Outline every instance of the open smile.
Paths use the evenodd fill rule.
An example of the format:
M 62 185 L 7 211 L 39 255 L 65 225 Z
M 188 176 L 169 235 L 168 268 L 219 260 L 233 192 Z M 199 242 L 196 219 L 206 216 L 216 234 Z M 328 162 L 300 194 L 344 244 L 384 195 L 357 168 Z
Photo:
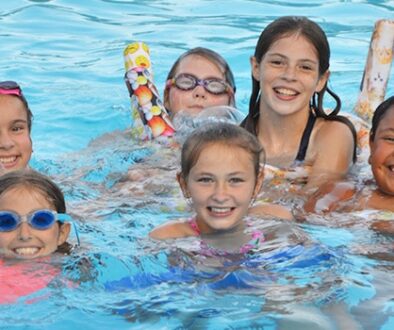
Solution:
M 276 95 L 281 99 L 292 99 L 300 94 L 299 92 L 293 89 L 282 87 L 274 87 L 273 89 Z
M 18 156 L 9 156 L 7 157 L 0 157 L 0 161 L 1 165 L 5 168 L 11 168 L 15 166 L 17 162 Z
M 30 258 L 34 257 L 38 254 L 41 249 L 38 247 L 20 247 L 12 250 L 16 255 L 22 258 Z
M 235 207 L 208 207 L 208 211 L 209 211 L 211 215 L 218 217 L 225 217 L 231 215 L 232 212 L 234 211 Z

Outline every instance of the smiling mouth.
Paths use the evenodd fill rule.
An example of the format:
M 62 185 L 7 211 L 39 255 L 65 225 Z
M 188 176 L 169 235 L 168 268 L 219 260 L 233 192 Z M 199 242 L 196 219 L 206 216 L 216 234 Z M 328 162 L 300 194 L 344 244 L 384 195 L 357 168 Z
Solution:
M 13 250 L 16 255 L 23 257 L 30 257 L 36 255 L 39 251 L 40 249 L 37 247 L 22 247 L 20 248 L 16 248 Z
M 210 212 L 215 215 L 220 216 L 226 216 L 230 214 L 236 208 L 232 207 L 208 207 L 209 212 Z
M 274 88 L 274 91 L 278 94 L 285 96 L 295 96 L 299 94 L 297 91 L 291 89 L 285 88 Z
M 15 163 L 17 159 L 17 156 L 11 156 L 7 157 L 0 157 L 0 161 L 1 165 L 3 165 L 5 167 L 13 166 Z

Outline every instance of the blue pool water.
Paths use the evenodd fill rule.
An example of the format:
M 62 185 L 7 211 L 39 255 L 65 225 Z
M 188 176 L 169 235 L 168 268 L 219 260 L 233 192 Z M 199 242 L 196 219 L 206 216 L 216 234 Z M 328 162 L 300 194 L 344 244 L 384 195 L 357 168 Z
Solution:
M 378 235 L 360 226 L 351 230 L 313 225 L 285 225 L 282 237 L 262 249 L 261 253 L 242 260 L 229 260 L 224 266 L 204 265 L 205 259 L 193 258 L 186 251 L 197 243 L 189 239 L 170 245 L 152 243 L 146 236 L 153 226 L 186 214 L 174 180 L 165 177 L 153 179 L 145 187 L 131 186 L 119 188 L 118 183 L 127 170 L 141 163 L 153 153 L 154 146 L 139 144 L 112 132 L 125 130 L 131 126 L 129 97 L 123 79 L 124 70 L 122 53 L 125 46 L 135 40 L 143 40 L 150 46 L 156 85 L 162 90 L 167 72 L 176 58 L 190 47 L 203 46 L 217 50 L 228 60 L 235 74 L 237 88 L 236 105 L 243 113 L 247 111 L 250 87 L 249 59 L 261 30 L 276 17 L 283 15 L 306 15 L 320 24 L 327 33 L 332 50 L 330 87 L 342 97 L 344 110 L 351 112 L 358 94 L 373 26 L 377 19 L 394 17 L 394 2 L 390 0 L 350 1 L 331 0 L 275 1 L 240 0 L 236 1 L 116 0 L 16 0 L 0 3 L 0 43 L 2 50 L 0 61 L 0 80 L 16 80 L 21 84 L 34 114 L 33 132 L 34 150 L 32 166 L 54 178 L 65 190 L 69 209 L 79 223 L 82 248 L 73 255 L 62 260 L 65 285 L 55 283 L 43 292 L 11 305 L 0 305 L 0 329 L 277 329 L 351 329 L 352 317 L 367 329 L 394 329 L 393 238 Z M 266 231 L 282 225 L 269 220 L 261 226 Z M 394 94 L 394 74 L 392 69 L 387 95 Z M 289 242 L 294 236 L 307 243 Z

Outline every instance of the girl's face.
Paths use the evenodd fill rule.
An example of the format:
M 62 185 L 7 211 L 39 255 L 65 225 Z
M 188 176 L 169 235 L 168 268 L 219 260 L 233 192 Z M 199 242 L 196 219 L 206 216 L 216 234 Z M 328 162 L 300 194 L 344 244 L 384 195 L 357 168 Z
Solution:
M 194 209 L 197 214 L 197 222 L 200 230 L 204 233 L 227 230 L 235 227 L 241 223 L 243 218 L 247 215 L 251 201 L 260 189 L 263 177 L 262 175 L 256 178 L 253 161 L 251 155 L 246 151 L 239 147 L 231 147 L 221 144 L 217 144 L 213 143 L 205 147 L 202 151 L 196 163 L 192 168 L 186 181 L 180 175 L 178 178 L 185 197 L 191 197 Z
M 51 227 L 45 230 L 41 230 L 33 229 L 28 223 L 23 222 L 18 228 L 10 232 L 0 232 L 0 254 L 5 257 L 10 258 L 27 259 L 31 259 L 48 255 L 52 253 L 62 244 L 67 240 L 70 230 L 70 225 L 68 222 L 61 225 L 57 222 Z M 26 215 L 35 210 L 44 209 L 49 209 L 54 210 L 53 206 L 43 194 L 37 190 L 31 190 L 23 186 L 18 186 L 7 191 L 0 196 L 0 210 L 4 210 L 13 211 L 22 216 Z
M 7 172 L 25 168 L 29 162 L 32 152 L 32 144 L 28 127 L 26 110 L 22 102 L 17 97 L 6 95 L 0 95 L 0 174 Z
M 230 104 L 230 95 L 227 93 L 216 95 L 209 92 L 202 86 L 198 85 L 194 89 L 187 91 L 181 90 L 175 86 L 171 86 L 168 92 L 168 96 L 165 101 L 166 108 L 170 110 L 171 115 L 173 116 L 180 111 L 183 110 L 190 114 L 194 115 L 197 114 L 205 108 L 215 106 Z M 225 75 L 219 67 L 211 61 L 199 55 L 190 55 L 182 59 L 178 66 L 174 78 L 181 74 L 189 74 L 194 76 L 198 79 L 216 78 L 225 81 Z
M 369 161 L 377 186 L 386 194 L 394 195 L 394 106 L 392 106 L 381 119 L 375 134 L 374 140 L 370 142 L 370 150 L 371 152 Z
M 260 108 L 266 111 L 270 111 L 282 116 L 290 115 L 302 111 L 309 111 L 309 103 L 313 93 L 321 91 L 325 84 L 329 75 L 328 71 L 319 78 L 319 62 L 317 53 L 315 48 L 306 38 L 301 35 L 294 34 L 289 36 L 283 37 L 274 42 L 262 59 L 259 64 L 254 57 L 251 58 L 252 72 L 253 76 L 260 84 L 261 95 Z

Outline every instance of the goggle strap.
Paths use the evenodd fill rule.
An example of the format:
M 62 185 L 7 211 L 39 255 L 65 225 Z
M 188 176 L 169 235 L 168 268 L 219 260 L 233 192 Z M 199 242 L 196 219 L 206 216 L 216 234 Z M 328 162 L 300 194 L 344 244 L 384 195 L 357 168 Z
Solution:
M 9 89 L 1 88 L 0 86 L 0 95 L 15 95 L 20 97 L 21 95 L 21 90 L 18 88 Z
M 74 231 L 77 241 L 77 245 L 79 248 L 80 244 L 80 239 L 77 227 L 74 221 L 71 221 Z

